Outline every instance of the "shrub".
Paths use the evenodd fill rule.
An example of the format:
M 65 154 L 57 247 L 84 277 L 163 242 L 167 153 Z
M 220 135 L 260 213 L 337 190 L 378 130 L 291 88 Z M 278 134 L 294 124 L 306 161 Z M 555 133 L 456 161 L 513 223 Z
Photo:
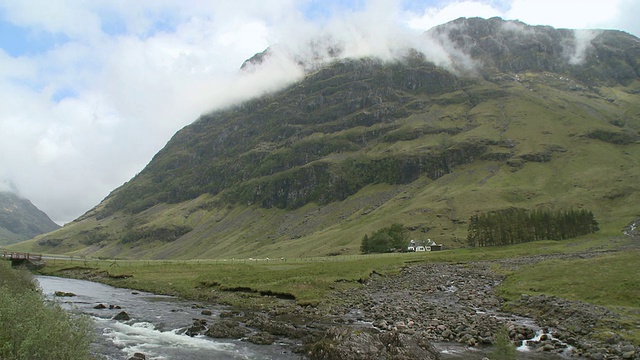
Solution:
M 370 235 L 365 234 L 362 241 L 360 249 L 362 253 L 383 253 L 395 251 L 403 249 L 407 247 L 407 231 L 402 224 L 397 224 L 397 223 L 379 230 Z
M 495 336 L 495 346 L 494 350 L 490 356 L 490 359 L 495 360 L 517 360 L 517 351 L 515 347 L 511 341 L 509 337 L 509 332 L 505 326 L 501 326 L 498 330 Z
M 32 359 L 66 359 L 71 360 L 92 359 L 89 349 L 93 333 L 91 321 L 86 317 L 73 315 L 63 309 L 56 303 L 46 301 L 34 281 L 32 276 L 25 270 L 13 270 L 4 264 L 0 264 L 0 324 L 0 358 L 5 360 Z

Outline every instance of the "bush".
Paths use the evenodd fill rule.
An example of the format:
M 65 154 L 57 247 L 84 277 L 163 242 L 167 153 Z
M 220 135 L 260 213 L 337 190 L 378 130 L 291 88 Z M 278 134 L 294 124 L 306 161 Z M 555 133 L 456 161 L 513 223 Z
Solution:
M 499 329 L 495 336 L 495 346 L 494 350 L 490 356 L 490 359 L 495 360 L 517 360 L 517 351 L 514 345 L 511 341 L 509 337 L 509 333 L 506 327 L 502 325 Z
M 46 301 L 34 281 L 32 276 L 25 270 L 12 270 L 5 264 L 0 264 L 0 324 L 0 358 L 6 360 L 21 359 L 66 359 L 71 360 L 92 359 L 89 349 L 92 339 L 93 330 L 91 321 L 86 317 L 73 315 L 63 309 L 56 303 Z
M 397 223 L 379 230 L 370 235 L 365 234 L 362 241 L 360 249 L 362 253 L 383 253 L 397 251 L 406 248 L 407 244 L 407 231 L 402 224 L 397 224 Z

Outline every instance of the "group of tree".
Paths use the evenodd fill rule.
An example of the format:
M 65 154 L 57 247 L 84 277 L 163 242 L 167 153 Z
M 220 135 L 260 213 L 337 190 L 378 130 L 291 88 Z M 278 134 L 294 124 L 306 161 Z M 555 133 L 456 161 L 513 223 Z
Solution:
M 471 216 L 468 231 L 467 243 L 471 246 L 488 246 L 514 244 L 542 240 L 562 240 L 596 232 L 599 228 L 592 212 L 585 210 L 558 210 L 554 211 L 541 209 L 529 211 L 517 208 L 505 209 Z
M 57 302 L 46 301 L 42 293 L 38 288 L 31 274 L 26 270 L 13 270 L 4 262 L 0 262 L 0 331 L 0 359 L 7 360 L 30 359 L 55 359 L 84 360 L 93 358 L 89 348 L 93 338 L 93 325 L 88 317 L 74 315 L 61 308 Z
M 384 253 L 398 251 L 405 249 L 408 243 L 407 239 L 408 235 L 408 232 L 402 224 L 395 223 L 387 227 L 378 230 L 371 234 L 365 234 L 362 240 L 360 249 L 362 253 L 368 254 L 369 253 Z

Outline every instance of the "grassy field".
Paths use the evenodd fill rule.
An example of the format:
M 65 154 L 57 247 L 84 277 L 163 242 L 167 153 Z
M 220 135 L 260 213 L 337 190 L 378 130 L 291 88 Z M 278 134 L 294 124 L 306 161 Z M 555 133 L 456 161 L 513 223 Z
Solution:
M 500 295 L 508 300 L 517 300 L 522 294 L 535 295 L 544 294 L 599 305 L 614 311 L 620 315 L 620 319 L 608 319 L 610 323 L 615 323 L 615 327 L 595 329 L 605 338 L 614 330 L 624 338 L 636 344 L 640 344 L 640 275 L 637 270 L 640 269 L 640 249 L 636 248 L 632 250 L 604 254 L 591 258 L 581 258 L 566 260 L 549 260 L 521 267 L 516 271 L 509 273 L 507 278 L 498 289 Z
M 82 259 L 73 261 L 49 260 L 42 273 L 50 275 L 65 275 L 65 269 L 76 269 L 70 275 L 101 274 L 99 280 L 118 286 L 197 299 L 208 299 L 226 293 L 242 293 L 244 301 L 265 301 L 265 294 L 278 294 L 295 300 L 301 304 L 317 304 L 323 301 L 327 293 L 339 287 L 356 287 L 374 272 L 385 274 L 397 273 L 407 264 L 423 262 L 443 262 L 458 263 L 515 258 L 541 254 L 602 252 L 602 255 L 586 259 L 542 262 L 510 272 L 500 291 L 506 299 L 518 297 L 522 293 L 555 295 L 605 306 L 640 308 L 640 277 L 637 273 L 640 263 L 640 251 L 636 249 L 622 252 L 609 252 L 631 243 L 627 237 L 612 237 L 604 239 L 596 234 L 575 239 L 562 241 L 545 241 L 509 246 L 447 250 L 440 252 L 306 258 L 199 260 L 147 260 L 143 261 Z M 221 300 L 233 302 L 232 298 Z

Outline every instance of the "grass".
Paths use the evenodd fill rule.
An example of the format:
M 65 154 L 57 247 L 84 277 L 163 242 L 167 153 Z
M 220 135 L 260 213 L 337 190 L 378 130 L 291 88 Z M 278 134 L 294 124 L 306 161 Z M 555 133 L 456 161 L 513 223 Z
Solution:
M 527 266 L 508 277 L 501 287 L 501 294 L 506 298 L 511 299 L 516 298 L 523 294 L 537 295 L 542 293 L 555 295 L 567 299 L 584 301 L 602 306 L 619 307 L 640 308 L 640 277 L 637 273 L 637 269 L 640 269 L 640 250 L 636 250 L 621 253 L 602 255 L 592 259 L 560 260 L 546 261 Z
M 621 315 L 621 319 L 608 319 L 617 323 L 622 336 L 626 339 L 640 345 L 640 276 L 637 271 L 640 267 L 640 250 L 637 249 L 605 254 L 592 258 L 544 261 L 532 265 L 524 266 L 517 270 L 508 274 L 507 278 L 498 288 L 498 294 L 508 300 L 517 300 L 522 294 L 535 295 L 544 294 L 603 306 Z M 613 330 L 610 326 L 611 322 L 604 322 L 596 331 L 605 334 Z
M 77 276 L 86 272 L 94 275 L 104 273 L 109 274 L 99 280 L 118 286 L 164 294 L 176 295 L 187 298 L 208 300 L 211 296 L 233 305 L 251 305 L 251 298 L 257 301 L 259 306 L 267 298 L 262 295 L 276 295 L 287 298 L 295 298 L 299 304 L 317 304 L 324 299 L 326 293 L 339 287 L 358 286 L 359 282 L 374 272 L 389 274 L 396 272 L 404 265 L 406 257 L 393 254 L 352 258 L 321 258 L 302 260 L 249 260 L 245 259 L 217 261 L 136 261 L 123 260 L 114 262 L 102 260 L 72 261 L 59 261 L 48 265 L 40 272 L 44 274 Z M 243 293 L 241 297 L 227 296 L 234 293 Z
M 89 318 L 72 316 L 55 302 L 45 301 L 43 294 L 35 289 L 34 278 L 25 270 L 17 270 L 11 269 L 8 262 L 2 261 L 0 265 L 0 321 L 2 325 L 0 329 L 0 358 L 5 360 L 32 359 L 91 359 L 90 346 L 93 336 L 93 327 Z
M 454 263 L 515 258 L 540 254 L 567 253 L 581 252 L 589 250 L 604 251 L 617 248 L 628 241 L 624 238 L 612 238 L 606 241 L 594 234 L 577 239 L 561 241 L 545 241 L 509 246 L 458 249 L 427 253 L 409 253 L 305 258 L 198 260 L 145 260 L 141 261 L 125 260 L 112 261 L 92 259 L 84 261 L 49 261 L 42 273 L 55 275 L 68 268 L 85 267 L 95 272 L 106 271 L 111 276 L 108 281 L 116 285 L 161 293 L 178 295 L 186 297 L 202 297 L 211 290 L 222 290 L 245 288 L 257 292 L 268 292 L 291 295 L 300 303 L 319 303 L 329 291 L 334 290 L 339 283 L 348 286 L 359 286 L 359 282 L 374 272 L 385 274 L 397 273 L 407 264 L 423 262 L 445 262 Z M 122 275 L 133 275 L 132 277 L 115 279 Z M 615 273 L 621 269 L 614 267 L 611 271 Z

